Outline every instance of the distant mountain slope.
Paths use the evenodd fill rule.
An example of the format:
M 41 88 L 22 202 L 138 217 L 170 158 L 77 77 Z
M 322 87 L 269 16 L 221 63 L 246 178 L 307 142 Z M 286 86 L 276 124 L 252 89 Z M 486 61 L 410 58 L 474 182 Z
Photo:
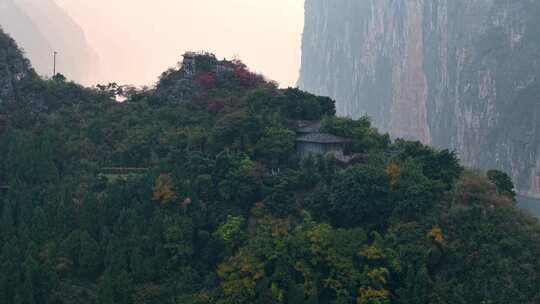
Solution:
M 9 103 L 13 103 L 17 97 L 17 93 L 20 81 L 33 74 L 29 61 L 24 56 L 13 39 L 4 33 L 0 27 L 0 113 L 2 112 L 2 108 Z
M 299 86 L 310 92 L 335 98 L 338 115 L 357 117 L 366 114 L 372 118 L 376 126 L 395 137 L 417 139 L 435 146 L 455 150 L 467 165 L 476 168 L 497 168 L 510 173 L 521 194 L 540 199 L 540 102 L 540 56 L 540 0 L 505 1 L 495 0 L 431 0 L 405 1 L 383 0 L 345 0 L 341 1 L 307 0 L 301 72 Z
M 52 62 L 50 56 L 49 56 L 53 51 L 52 47 L 47 39 L 42 33 L 39 28 L 20 6 L 11 0 L 2 0 L 0 3 L 0 24 L 4 30 L 16 39 L 21 48 L 25 50 L 27 56 L 32 57 L 32 63 L 36 70 L 38 70 L 40 74 L 50 75 L 52 72 Z
M 1 0 L 0 5 L 0 24 L 20 45 L 31 60 L 36 71 L 42 75 L 51 75 L 53 71 L 53 52 L 58 51 L 57 71 L 65 75 L 68 79 L 87 84 L 91 83 L 94 74 L 99 60 L 89 44 L 82 29 L 67 13 L 52 0 Z

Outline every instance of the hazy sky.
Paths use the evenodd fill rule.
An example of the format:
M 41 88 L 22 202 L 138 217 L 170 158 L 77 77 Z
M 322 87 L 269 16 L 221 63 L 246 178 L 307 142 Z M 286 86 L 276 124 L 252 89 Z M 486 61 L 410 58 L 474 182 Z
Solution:
M 254 71 L 262 73 L 269 78 L 277 81 L 283 86 L 294 85 L 298 77 L 300 62 L 301 35 L 303 27 L 303 0 L 56 0 L 84 29 L 88 39 L 100 57 L 100 74 L 95 81 L 102 83 L 114 81 L 124 84 L 153 84 L 161 72 L 177 63 L 185 50 L 205 50 L 215 53 L 219 58 L 237 55 Z

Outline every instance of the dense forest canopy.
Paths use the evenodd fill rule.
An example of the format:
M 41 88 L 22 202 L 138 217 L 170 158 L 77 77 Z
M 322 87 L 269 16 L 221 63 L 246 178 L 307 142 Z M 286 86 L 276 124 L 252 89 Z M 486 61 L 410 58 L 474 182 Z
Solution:
M 535 303 L 540 300 L 540 260 L 540 227 L 536 220 L 516 209 L 514 187 L 506 174 L 494 170 L 486 174 L 462 168 L 454 152 L 435 150 L 419 143 L 392 139 L 373 128 L 368 118 L 356 120 L 336 117 L 333 101 L 294 89 L 278 89 L 276 85 L 253 73 L 239 61 L 218 61 L 207 55 L 196 58 L 197 68 L 182 66 L 165 72 L 155 87 L 140 89 L 113 84 L 86 89 L 59 76 L 45 81 L 28 70 L 5 87 L 0 104 L 0 303 L 198 303 L 347 303 L 370 304 L 403 303 Z M 344 164 L 332 156 L 298 157 L 295 147 L 297 121 L 321 121 L 325 132 L 350 139 L 345 153 L 357 156 L 354 162 Z M 0 33 L 0 55 L 13 54 L 25 62 L 11 41 Z M 0 60 L 1 77 L 14 74 L 13 60 Z

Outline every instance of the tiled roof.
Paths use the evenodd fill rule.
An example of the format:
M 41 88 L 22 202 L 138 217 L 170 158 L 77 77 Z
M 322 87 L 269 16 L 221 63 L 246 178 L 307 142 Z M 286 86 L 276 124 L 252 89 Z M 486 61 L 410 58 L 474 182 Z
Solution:
M 296 131 L 299 133 L 317 133 L 321 132 L 322 128 L 322 124 L 320 121 L 308 122 L 304 121 L 303 124 L 299 124 L 299 128 Z
M 326 133 L 311 133 L 306 135 L 298 137 L 296 140 L 298 142 L 308 142 L 312 143 L 331 144 L 341 144 L 350 142 L 350 140 L 330 134 Z

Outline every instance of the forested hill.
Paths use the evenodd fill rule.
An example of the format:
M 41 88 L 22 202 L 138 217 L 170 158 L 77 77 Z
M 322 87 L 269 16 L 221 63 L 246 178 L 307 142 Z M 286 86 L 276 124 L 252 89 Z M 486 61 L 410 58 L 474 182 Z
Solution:
M 165 72 L 154 88 L 138 89 L 113 84 L 89 89 L 66 81 L 60 74 L 52 80 L 41 80 L 27 67 L 22 75 L 15 69 L 23 59 L 10 39 L 0 33 L 0 90 L 7 93 L 0 103 L 0 303 L 102 303 L 200 303 L 353 303 L 366 304 L 399 303 L 537 303 L 540 299 L 540 230 L 537 221 L 515 208 L 513 186 L 506 174 L 494 170 L 486 174 L 463 169 L 453 153 L 402 140 L 393 142 L 371 126 L 368 118 L 353 120 L 335 117 L 334 101 L 293 89 L 282 90 L 259 75 L 253 74 L 239 61 L 219 61 L 209 53 L 186 54 L 182 67 Z M 296 127 L 304 121 L 321 121 L 321 132 L 345 139 L 344 155 L 300 158 L 296 150 Z

